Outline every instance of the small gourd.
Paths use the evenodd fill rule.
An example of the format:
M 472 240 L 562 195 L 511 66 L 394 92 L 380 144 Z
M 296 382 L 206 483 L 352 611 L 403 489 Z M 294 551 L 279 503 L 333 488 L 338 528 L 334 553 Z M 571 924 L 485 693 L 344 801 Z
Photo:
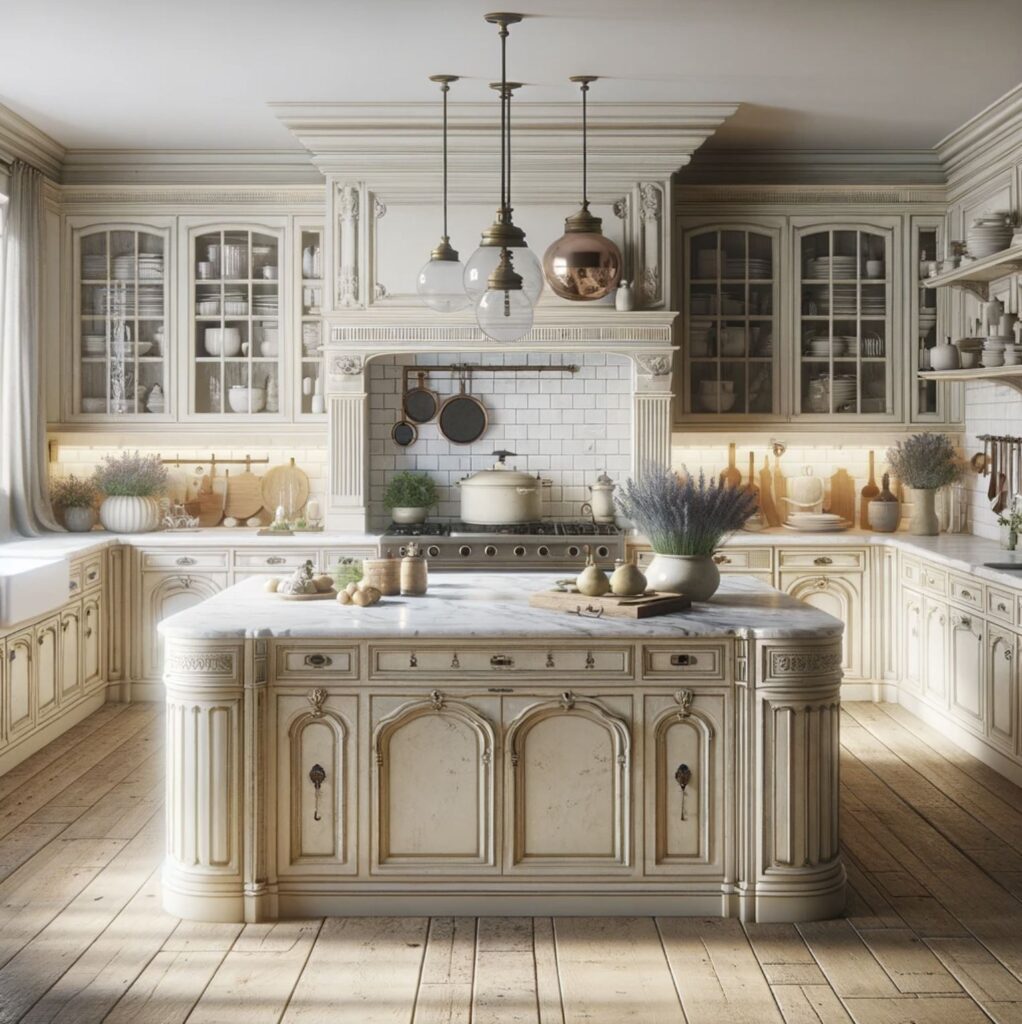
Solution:
M 588 549 L 586 566 L 576 578 L 576 585 L 580 593 L 586 596 L 597 597 L 607 594 L 611 590 L 611 585 L 606 574 L 603 569 L 596 565 L 592 552 Z
M 272 593 L 277 593 L 281 580 L 277 577 L 271 577 L 266 580 L 264 587 L 266 591 Z
M 322 574 L 314 577 L 313 582 L 317 591 L 321 593 L 328 593 L 333 589 L 334 581 L 332 577 L 328 575 Z
M 645 593 L 647 585 L 646 577 L 631 560 L 627 561 L 617 560 L 615 564 L 615 569 L 610 578 L 610 589 L 614 595 L 624 597 L 638 596 Z

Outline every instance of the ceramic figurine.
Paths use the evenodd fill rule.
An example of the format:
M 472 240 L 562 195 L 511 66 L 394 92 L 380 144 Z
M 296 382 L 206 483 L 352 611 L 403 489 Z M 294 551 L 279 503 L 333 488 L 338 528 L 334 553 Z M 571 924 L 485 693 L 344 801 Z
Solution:
M 615 295 L 615 307 L 618 312 L 631 312 L 634 308 L 634 295 L 631 284 L 625 280 L 621 280 L 617 288 Z

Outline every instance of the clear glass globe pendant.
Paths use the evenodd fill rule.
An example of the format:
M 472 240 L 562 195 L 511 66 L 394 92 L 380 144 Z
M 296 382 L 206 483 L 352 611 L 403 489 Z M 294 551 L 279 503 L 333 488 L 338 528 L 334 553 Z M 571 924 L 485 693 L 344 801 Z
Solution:
M 622 255 L 617 245 L 602 234 L 602 220 L 590 212 L 587 191 L 587 97 L 589 83 L 596 80 L 596 76 L 572 76 L 571 81 L 580 83 L 582 95 L 582 207 L 566 219 L 564 235 L 549 246 L 544 256 L 543 265 L 546 279 L 553 291 L 560 297 L 575 301 L 594 301 L 606 297 L 618 286 L 622 269 Z
M 433 75 L 429 79 L 440 84 L 443 97 L 443 234 L 439 243 L 431 252 L 430 260 L 424 265 L 417 278 L 417 291 L 423 303 L 438 313 L 451 313 L 467 308 L 471 300 L 464 287 L 464 266 L 460 261 L 458 252 L 452 247 L 448 236 L 447 217 L 448 174 L 447 131 L 448 126 L 447 97 L 451 82 L 456 81 L 459 76 L 447 75 Z
M 476 302 L 488 288 L 489 279 L 499 264 L 503 249 L 507 248 L 512 252 L 516 271 L 522 278 L 524 291 L 533 305 L 537 302 L 542 292 L 544 283 L 544 272 L 539 260 L 526 243 L 524 231 L 509 221 L 504 220 L 503 211 L 498 211 L 495 221 L 483 234 L 480 245 L 467 262 L 464 274 L 464 289 L 472 301 Z
M 533 305 L 523 288 L 523 277 L 514 270 L 511 250 L 504 246 L 499 252 L 497 267 L 488 279 L 487 288 L 480 297 L 476 306 L 477 323 L 488 338 L 500 342 L 511 342 L 519 340 L 533 328 Z

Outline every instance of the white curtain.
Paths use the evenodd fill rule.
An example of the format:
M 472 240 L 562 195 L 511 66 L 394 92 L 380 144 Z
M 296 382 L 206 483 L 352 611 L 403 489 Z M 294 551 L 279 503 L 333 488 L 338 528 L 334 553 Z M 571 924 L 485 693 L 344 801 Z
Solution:
M 10 166 L 9 191 L 3 235 L 2 272 L 0 302 L 0 536 L 33 536 L 51 530 L 61 530 L 54 519 L 48 496 L 45 403 L 41 380 L 41 288 L 43 244 L 42 173 L 17 160 Z

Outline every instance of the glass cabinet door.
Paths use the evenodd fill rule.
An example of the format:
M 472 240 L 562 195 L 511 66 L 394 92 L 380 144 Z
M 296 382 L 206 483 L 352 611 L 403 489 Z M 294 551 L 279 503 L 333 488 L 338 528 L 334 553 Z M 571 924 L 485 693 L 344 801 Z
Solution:
M 298 368 L 295 407 L 301 416 L 317 416 L 325 413 L 325 398 L 323 393 L 322 358 L 323 334 L 322 309 L 323 291 L 322 268 L 322 244 L 323 228 L 321 223 L 311 224 L 300 224 L 296 227 L 295 236 L 299 251 L 296 255 L 297 335 L 296 364 Z
M 167 397 L 166 361 L 167 351 L 168 301 L 166 278 L 168 234 L 163 230 L 128 227 L 80 229 L 75 235 L 75 340 L 78 371 L 73 413 L 87 417 L 165 415 L 171 412 Z
M 916 371 L 930 369 L 929 353 L 938 341 L 938 290 L 924 287 L 932 266 L 937 260 L 938 248 L 941 244 L 941 228 L 938 221 L 927 222 L 915 217 L 912 232 L 912 253 L 911 276 L 913 284 L 912 299 L 913 350 L 912 354 L 913 418 L 917 420 L 943 419 L 944 394 L 937 381 L 919 379 Z
M 192 321 L 192 348 L 194 365 L 191 411 L 200 415 L 276 415 L 282 411 L 280 390 L 283 347 L 281 335 L 281 313 L 282 233 L 273 230 L 228 227 L 194 232 L 190 241 Z
M 893 386 L 890 357 L 891 335 L 892 232 L 885 229 L 846 228 L 800 229 L 797 257 L 801 275 L 798 388 L 799 413 L 827 415 L 890 415 L 893 411 Z
M 685 235 L 684 300 L 684 322 L 685 412 L 694 414 L 729 415 L 769 415 L 779 413 L 779 375 L 777 371 L 777 235 L 771 231 L 734 226 L 696 229 Z

